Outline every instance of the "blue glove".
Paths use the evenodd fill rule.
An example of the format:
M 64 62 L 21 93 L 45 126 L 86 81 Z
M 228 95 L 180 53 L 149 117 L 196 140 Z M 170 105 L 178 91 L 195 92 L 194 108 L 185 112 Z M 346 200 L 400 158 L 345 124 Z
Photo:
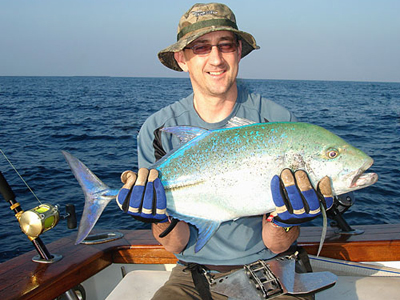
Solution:
M 121 176 L 121 180 L 124 184 L 124 185 L 119 192 L 116 199 L 118 206 L 125 212 L 131 215 L 136 219 L 148 223 L 163 223 L 168 221 L 168 217 L 166 214 L 166 198 L 164 189 L 160 179 L 158 177 L 158 171 L 154 169 L 149 170 L 142 167 L 137 174 L 131 171 L 125 171 Z
M 276 208 L 273 219 L 273 223 L 282 227 L 287 227 L 296 226 L 309 221 L 321 214 L 320 203 L 328 210 L 333 206 L 333 198 L 330 179 L 326 176 L 318 183 L 317 190 L 313 188 L 306 172 L 302 170 L 298 170 L 294 173 L 288 169 L 284 169 L 282 172 L 280 177 L 276 175 L 273 178 L 271 182 L 271 189 L 272 195 Z

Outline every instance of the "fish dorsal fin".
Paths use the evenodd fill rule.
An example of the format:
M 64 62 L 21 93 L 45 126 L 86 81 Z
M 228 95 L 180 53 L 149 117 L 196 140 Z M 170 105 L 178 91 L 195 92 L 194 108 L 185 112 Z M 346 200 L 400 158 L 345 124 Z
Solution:
M 241 118 L 234 116 L 228 121 L 224 128 L 230 128 L 243 126 L 248 125 L 254 124 L 257 122 L 252 121 L 247 119 Z
M 199 136 L 205 132 L 207 132 L 207 130 L 202 128 L 189 126 L 177 126 L 173 127 L 169 127 L 163 128 L 161 130 L 175 135 L 176 136 L 180 139 L 181 143 L 186 143 L 195 138 Z
M 173 127 L 166 127 L 161 129 L 162 131 L 173 134 L 179 138 L 180 142 L 178 146 L 174 148 L 166 154 L 149 168 L 156 168 L 156 169 L 166 161 L 167 161 L 169 157 L 178 151 L 187 144 L 197 138 L 201 139 L 203 134 L 205 136 L 211 132 L 211 131 L 201 128 L 197 127 L 185 126 L 177 126 Z
M 208 131 L 208 130 L 203 128 L 190 126 L 176 126 L 172 127 L 166 127 L 161 129 L 162 131 L 170 133 L 176 136 L 180 139 L 181 143 L 186 143 L 190 141 Z M 231 128 L 243 126 L 248 125 L 255 124 L 256 122 L 246 119 L 233 116 L 227 123 L 223 128 Z

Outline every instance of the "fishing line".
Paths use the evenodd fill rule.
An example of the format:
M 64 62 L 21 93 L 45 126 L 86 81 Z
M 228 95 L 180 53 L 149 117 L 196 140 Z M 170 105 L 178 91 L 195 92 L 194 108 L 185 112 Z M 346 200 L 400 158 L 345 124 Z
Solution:
M 29 190 L 34 196 L 40 204 L 42 204 L 38 197 L 36 195 L 27 183 L 20 174 L 15 167 L 8 158 L 2 150 L 0 147 L 0 151 L 5 158 L 14 170 L 24 183 Z

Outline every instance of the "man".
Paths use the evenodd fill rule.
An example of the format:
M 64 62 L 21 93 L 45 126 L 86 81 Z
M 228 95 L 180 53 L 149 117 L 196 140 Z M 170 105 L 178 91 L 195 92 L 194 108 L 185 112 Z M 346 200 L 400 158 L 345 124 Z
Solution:
M 319 197 L 311 185 L 305 172 L 301 171 L 294 173 L 287 169 L 283 171 L 280 177 L 276 176 L 271 184 L 274 200 L 278 208 L 274 215 L 249 217 L 223 223 L 217 231 L 199 252 L 194 251 L 197 235 L 195 227 L 180 220 L 173 230 L 164 237 L 158 237 L 171 225 L 165 213 L 165 195 L 156 170 L 147 170 L 155 162 L 179 144 L 178 139 L 167 133 L 161 133 L 160 128 L 182 125 L 187 125 L 210 129 L 223 128 L 233 116 L 257 122 L 297 121 L 294 115 L 281 106 L 258 95 L 251 94 L 243 88 L 238 86 L 236 80 L 241 59 L 255 49 L 259 49 L 253 36 L 248 33 L 238 30 L 233 12 L 223 4 L 211 3 L 209 4 L 196 4 L 183 15 L 179 23 L 177 42 L 158 54 L 160 61 L 166 66 L 174 70 L 188 72 L 192 84 L 193 94 L 161 110 L 148 118 L 141 129 L 138 137 L 139 175 L 128 170 L 120 176 L 124 184 L 117 198 L 117 202 L 123 210 L 146 222 L 153 222 L 152 228 L 155 238 L 169 251 L 175 254 L 179 260 L 168 282 L 155 294 L 154 299 L 228 299 L 225 296 L 209 291 L 203 275 L 197 272 L 204 267 L 217 277 L 246 264 L 262 259 L 266 260 L 274 258 L 277 254 L 287 251 L 295 242 L 299 234 L 299 225 L 320 215 L 319 204 L 321 200 L 328 209 L 332 206 L 332 201 L 329 178 L 325 178 L 320 182 L 321 193 L 327 197 Z M 157 199 L 157 214 L 152 214 L 153 190 Z M 292 296 L 282 295 L 280 299 Z

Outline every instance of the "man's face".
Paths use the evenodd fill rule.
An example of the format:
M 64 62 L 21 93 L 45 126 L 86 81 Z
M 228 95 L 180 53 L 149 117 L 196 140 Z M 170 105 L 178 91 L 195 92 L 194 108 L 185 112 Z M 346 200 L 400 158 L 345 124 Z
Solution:
M 236 91 L 236 79 L 238 72 L 239 63 L 241 56 L 241 43 L 240 40 L 237 49 L 233 52 L 223 53 L 216 47 L 212 47 L 210 53 L 206 54 L 194 54 L 192 49 L 185 49 L 181 52 L 176 54 L 175 57 L 181 67 L 184 71 L 189 73 L 195 95 L 200 93 L 205 97 L 209 96 L 216 97 L 220 97 L 229 96 L 229 92 Z M 236 39 L 233 33 L 228 31 L 217 31 L 203 35 L 188 46 L 189 47 L 207 45 L 219 45 L 225 43 L 236 43 Z

